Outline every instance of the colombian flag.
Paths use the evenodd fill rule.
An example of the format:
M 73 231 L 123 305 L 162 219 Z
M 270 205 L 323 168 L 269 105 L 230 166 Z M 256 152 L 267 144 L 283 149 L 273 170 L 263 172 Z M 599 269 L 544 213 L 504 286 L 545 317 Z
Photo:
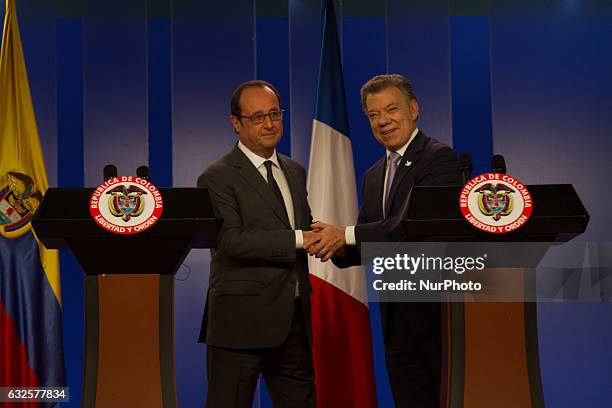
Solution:
M 0 56 L 0 387 L 65 386 L 62 331 L 59 265 L 57 251 L 46 250 L 37 240 L 32 230 L 30 221 L 48 187 L 47 179 L 30 92 L 16 14 L 14 0 L 7 0 Z M 38 404 L 20 404 L 19 406 L 38 406 Z

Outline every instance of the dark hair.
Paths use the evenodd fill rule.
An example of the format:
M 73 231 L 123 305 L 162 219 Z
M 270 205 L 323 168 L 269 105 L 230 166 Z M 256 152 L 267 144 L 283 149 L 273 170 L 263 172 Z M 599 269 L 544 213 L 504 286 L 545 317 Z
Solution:
M 231 115 L 238 117 L 242 114 L 240 103 L 241 93 L 247 88 L 252 88 L 257 87 L 264 88 L 268 88 L 273 91 L 277 98 L 280 108 L 281 102 L 280 94 L 274 86 L 268 82 L 263 80 L 250 80 L 239 85 L 234 92 L 231 99 L 230 104 Z
M 403 76 L 398 74 L 390 74 L 386 75 L 377 75 L 366 82 L 361 89 L 361 102 L 363 110 L 367 112 L 366 101 L 367 97 L 372 94 L 378 93 L 390 87 L 397 87 L 406 97 L 408 102 L 417 99 L 411 84 L 409 80 Z

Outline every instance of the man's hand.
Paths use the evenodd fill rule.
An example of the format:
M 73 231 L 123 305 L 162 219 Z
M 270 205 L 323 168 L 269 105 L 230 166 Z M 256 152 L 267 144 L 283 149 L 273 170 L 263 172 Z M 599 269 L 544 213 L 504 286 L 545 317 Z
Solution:
M 316 234 L 312 231 L 304 231 L 302 232 L 303 236 L 303 248 L 307 251 L 309 251 L 312 246 L 320 242 L 320 236 Z
M 344 252 L 344 248 L 346 244 L 345 237 L 345 227 L 337 227 L 333 225 L 320 222 L 316 222 L 311 225 L 312 231 L 316 238 L 312 245 L 306 246 L 306 242 L 304 246 L 310 254 L 320 258 L 322 262 L 327 262 L 333 255 L 340 255 Z

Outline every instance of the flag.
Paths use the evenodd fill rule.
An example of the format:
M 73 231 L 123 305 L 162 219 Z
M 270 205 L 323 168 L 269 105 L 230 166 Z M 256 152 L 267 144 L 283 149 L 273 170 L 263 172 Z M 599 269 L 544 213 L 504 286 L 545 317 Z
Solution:
M 0 56 L 0 362 L 0 387 L 15 386 L 65 386 L 61 313 L 59 266 L 57 251 L 47 250 L 38 242 L 31 228 L 31 217 L 39 206 L 48 184 L 31 97 L 17 20 L 14 0 L 7 0 Z
M 318 407 L 376 407 L 376 395 L 367 296 L 364 273 L 361 267 L 339 270 L 330 262 L 323 263 L 313 257 L 309 257 L 310 278 L 313 288 L 312 305 L 313 351 Z M 352 150 L 349 131 L 336 18 L 332 0 L 323 0 L 322 15 L 322 42 L 315 112 L 313 124 L 307 186 L 309 194 L 309 200 L 314 219 L 340 226 L 354 225 L 357 219 L 358 209 Z

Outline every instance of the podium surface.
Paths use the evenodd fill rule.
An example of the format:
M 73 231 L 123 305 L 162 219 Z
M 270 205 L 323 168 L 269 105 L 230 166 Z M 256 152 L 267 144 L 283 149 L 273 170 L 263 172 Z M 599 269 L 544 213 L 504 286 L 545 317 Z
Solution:
M 94 189 L 50 189 L 47 192 L 33 222 L 37 237 L 48 249 L 70 248 L 85 271 L 85 362 L 82 407 L 176 407 L 173 330 L 173 303 L 174 275 L 191 249 L 215 247 L 219 220 L 215 218 L 207 189 L 193 188 L 160 189 L 164 203 L 160 219 L 150 228 L 138 234 L 122 235 L 109 232 L 98 226 L 89 213 L 89 200 Z
M 515 407 L 544 407 L 540 371 L 537 326 L 537 302 L 482 302 L 475 296 L 463 302 L 449 302 L 442 306 L 444 331 L 443 342 L 441 408 Z M 473 227 L 462 215 L 459 206 L 460 186 L 413 187 L 402 210 L 402 240 L 408 242 L 438 241 L 445 242 L 566 242 L 583 233 L 588 225 L 589 215 L 571 184 L 527 186 L 533 201 L 533 213 L 523 227 L 506 234 L 491 234 Z M 508 268 L 496 271 L 496 276 L 503 278 L 503 284 L 522 291 L 526 300 L 535 289 L 535 271 L 521 268 Z

